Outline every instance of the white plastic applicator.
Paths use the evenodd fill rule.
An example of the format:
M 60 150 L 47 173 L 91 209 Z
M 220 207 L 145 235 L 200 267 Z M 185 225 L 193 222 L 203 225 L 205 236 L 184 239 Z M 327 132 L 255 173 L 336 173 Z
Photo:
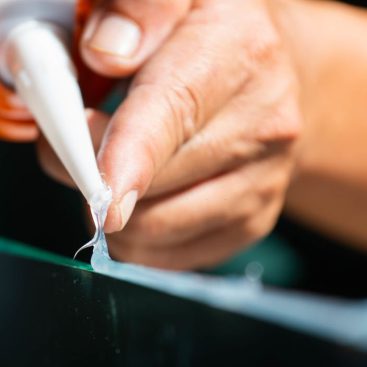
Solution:
M 64 42 L 64 35 L 62 29 L 52 24 L 39 21 L 29 20 L 13 28 L 6 39 L 5 50 L 7 75 L 3 75 L 4 79 L 12 82 L 18 93 L 32 113 L 40 128 L 80 190 L 90 204 L 98 207 L 98 202 L 102 204 L 110 198 L 111 194 L 104 183 L 98 170 L 81 96 L 74 69 Z

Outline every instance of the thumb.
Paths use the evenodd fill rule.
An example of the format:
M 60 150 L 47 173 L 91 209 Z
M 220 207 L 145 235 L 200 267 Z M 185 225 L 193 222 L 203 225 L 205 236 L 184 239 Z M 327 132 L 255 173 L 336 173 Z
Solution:
M 86 27 L 81 42 L 81 52 L 84 59 L 90 67 L 100 74 L 107 76 L 119 77 L 131 74 L 158 48 L 188 11 L 192 0 L 106 0 L 101 7 L 95 10 Z

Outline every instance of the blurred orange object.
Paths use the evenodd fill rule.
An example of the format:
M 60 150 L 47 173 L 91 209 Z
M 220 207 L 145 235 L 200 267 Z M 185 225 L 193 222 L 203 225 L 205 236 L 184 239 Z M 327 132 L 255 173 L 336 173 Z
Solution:
M 98 4 L 99 0 L 78 0 L 76 4 L 75 12 L 76 25 L 74 33 L 72 48 L 72 53 L 78 74 L 79 83 L 82 91 L 85 104 L 88 107 L 96 107 L 114 86 L 116 81 L 99 76 L 86 66 L 81 59 L 79 52 L 79 43 L 82 31 L 89 16 L 94 7 Z M 0 139 L 3 140 L 21 142 L 27 142 L 35 140 L 39 133 L 38 129 L 30 114 L 16 94 L 12 89 L 0 83 Z

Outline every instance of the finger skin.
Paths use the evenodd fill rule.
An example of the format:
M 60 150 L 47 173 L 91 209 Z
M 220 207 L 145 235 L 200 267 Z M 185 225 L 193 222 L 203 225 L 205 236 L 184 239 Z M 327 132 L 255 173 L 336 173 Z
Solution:
M 127 242 L 131 242 L 138 246 L 160 246 L 194 238 L 201 234 L 219 227 L 225 227 L 239 218 L 244 218 L 258 208 L 259 204 L 258 196 L 252 195 L 252 182 L 246 179 L 246 173 L 241 171 L 233 171 L 233 172 L 202 183 L 182 192 L 154 200 L 143 200 L 136 210 L 133 217 L 125 228 L 122 235 Z M 245 206 L 242 200 L 246 197 Z
M 31 121 L 28 122 L 7 120 L 3 119 L 2 120 L 0 116 L 0 139 L 5 141 L 16 142 L 25 142 L 25 143 L 34 141 L 38 138 L 39 134 L 39 130 L 35 123 Z
M 221 16 L 228 22 L 228 15 L 221 12 L 212 14 L 203 20 L 200 8 L 192 12 L 191 18 L 186 21 L 137 75 L 127 98 L 113 117 L 103 141 L 99 156 L 100 167 L 113 190 L 115 206 L 119 204 L 125 194 L 131 190 L 137 190 L 140 198 L 144 195 L 156 174 L 160 171 L 170 157 L 187 141 L 204 126 L 208 119 L 240 89 L 248 81 L 248 73 L 251 63 L 245 52 L 240 52 L 243 40 L 235 36 L 228 38 L 228 29 L 224 27 L 214 27 L 207 29 L 211 21 L 216 24 Z M 106 228 L 117 231 L 121 229 L 120 218 L 109 216 Z M 238 22 L 236 26 L 241 27 L 243 22 Z M 228 77 L 236 74 L 236 78 Z
M 122 254 L 126 246 L 141 251 L 151 251 L 147 249 L 175 247 L 183 243 L 189 243 L 214 231 L 225 232 L 235 224 L 246 230 L 240 241 L 244 243 L 250 243 L 254 237 L 258 238 L 267 233 L 274 223 L 279 212 L 284 198 L 286 185 L 292 165 L 289 161 L 288 156 L 284 151 L 280 151 L 261 161 L 208 181 L 182 193 L 163 199 L 142 202 L 128 224 L 122 232 L 114 234 L 110 237 L 116 245 L 114 254 L 118 255 L 117 244 L 120 243 Z M 267 217 L 264 221 L 257 224 L 255 229 L 252 224 L 255 217 Z
M 191 240 L 174 246 L 158 247 L 149 247 L 151 246 L 137 247 L 126 243 L 122 245 L 120 239 L 117 240 L 112 237 L 107 236 L 109 247 L 109 251 L 112 258 L 119 261 L 137 263 L 142 265 L 177 271 L 192 269 L 201 269 L 210 266 L 226 259 L 243 247 L 243 233 L 239 226 L 231 226 L 223 230 L 214 231 L 213 233 L 206 233 L 200 238 L 196 238 Z
M 141 247 L 129 244 L 116 237 L 116 234 L 108 235 L 107 238 L 109 245 L 110 254 L 114 259 L 125 262 L 137 263 L 142 265 L 177 271 L 190 270 L 200 270 L 213 267 L 227 260 L 238 252 L 249 246 L 268 234 L 273 227 L 282 204 L 280 200 L 268 207 L 266 211 L 262 211 L 253 216 L 251 221 L 244 222 L 240 221 L 233 223 L 225 228 L 221 228 L 205 233 L 198 237 L 178 244 L 167 246 L 158 247 L 147 246 Z
M 299 135 L 301 127 L 301 120 L 297 107 L 297 99 L 292 96 L 296 95 L 292 73 L 277 73 L 265 81 L 263 86 L 264 92 L 260 97 L 252 94 L 248 85 L 244 94 L 243 90 L 229 102 L 209 121 L 207 125 L 177 151 L 166 164 L 164 169 L 154 179 L 145 197 L 154 197 L 184 189 L 196 183 L 224 173 L 237 168 L 252 161 L 266 152 L 269 148 L 267 143 L 276 144 L 292 145 Z M 275 93 L 275 97 L 268 99 L 265 91 L 268 87 L 269 81 L 273 86 L 273 91 L 278 84 L 279 93 Z
M 92 69 L 101 74 L 107 76 L 118 77 L 130 75 L 138 69 L 163 43 L 174 30 L 176 26 L 186 14 L 190 8 L 192 0 L 107 0 L 94 12 L 85 30 L 80 46 L 83 57 L 86 62 Z M 141 33 L 141 39 L 137 48 L 132 54 L 125 57 L 111 52 L 104 52 L 102 48 L 95 47 L 91 39 L 101 27 L 101 20 L 107 15 L 112 15 L 127 19 L 137 26 Z M 129 41 L 122 38 L 115 42 L 124 42 Z M 115 37 L 112 30 L 111 37 Z M 111 42 L 108 38 L 105 42 Z

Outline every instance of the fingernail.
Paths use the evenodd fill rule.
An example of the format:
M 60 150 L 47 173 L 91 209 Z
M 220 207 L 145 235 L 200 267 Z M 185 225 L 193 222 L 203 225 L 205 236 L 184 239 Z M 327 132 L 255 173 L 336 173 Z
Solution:
M 135 190 L 128 192 L 122 199 L 119 205 L 122 223 L 121 228 L 122 229 L 124 228 L 131 216 L 136 204 L 138 196 L 138 192 Z
M 94 32 L 89 29 L 86 36 L 90 40 L 86 40 L 88 46 L 94 50 L 115 56 L 126 57 L 131 57 L 137 49 L 139 45 L 141 37 L 141 32 L 139 27 L 136 23 L 125 17 L 112 13 L 108 13 L 100 17 L 98 24 L 92 24 L 95 28 Z

